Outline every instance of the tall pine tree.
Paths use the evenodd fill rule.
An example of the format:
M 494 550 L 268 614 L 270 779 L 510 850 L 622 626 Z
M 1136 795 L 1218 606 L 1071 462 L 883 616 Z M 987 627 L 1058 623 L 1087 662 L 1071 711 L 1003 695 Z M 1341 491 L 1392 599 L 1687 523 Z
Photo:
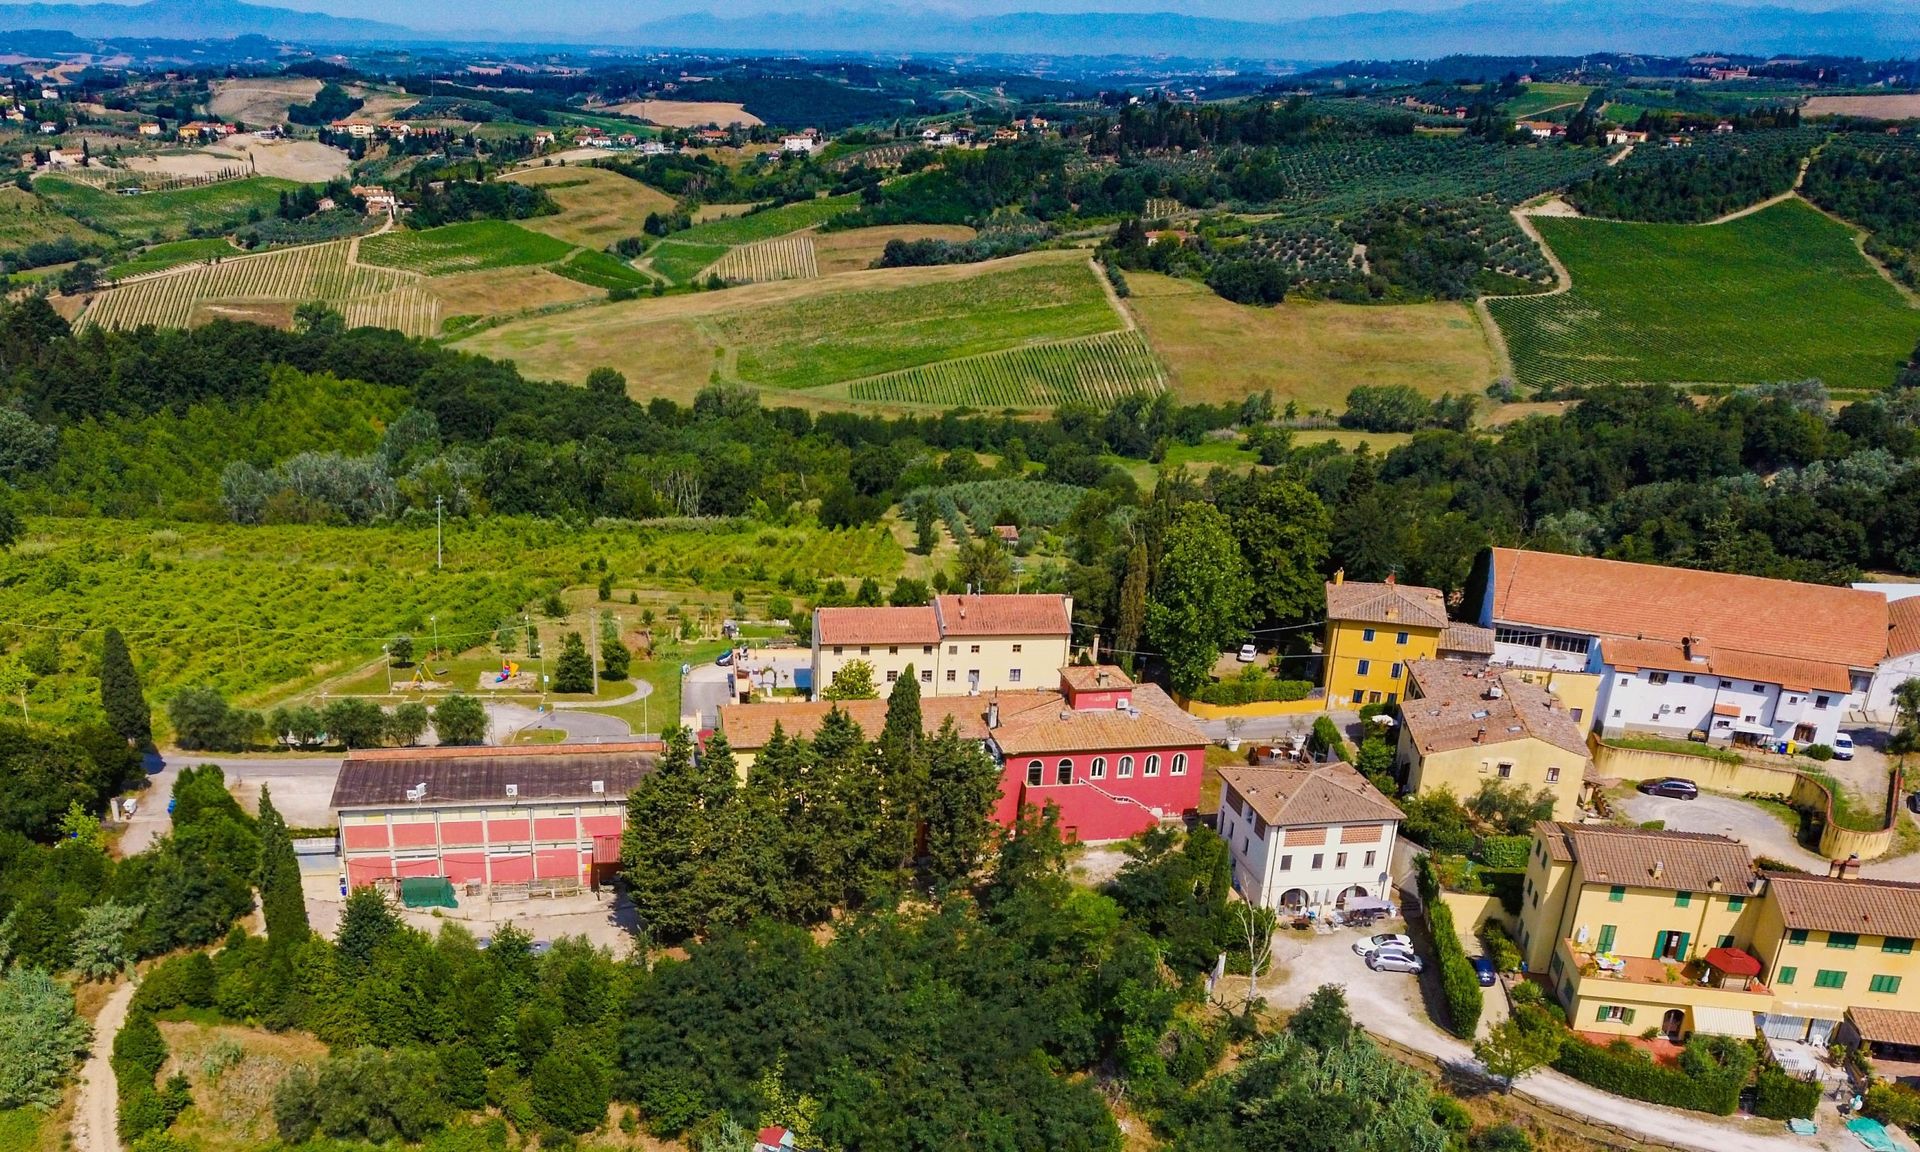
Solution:
M 286 824 L 272 802 L 269 788 L 263 784 L 259 804 L 258 830 L 260 849 L 256 881 L 270 946 L 276 952 L 295 946 L 308 938 L 311 932 L 305 906 L 298 863 Z
M 680 940 L 697 932 L 702 925 L 696 909 L 701 895 L 694 885 L 700 871 L 714 862 L 702 858 L 703 837 L 698 826 L 702 792 L 693 761 L 691 739 L 684 728 L 675 728 L 666 734 L 666 750 L 654 771 L 643 777 L 630 794 L 622 860 L 634 906 L 646 930 L 658 940 Z
M 880 851 L 903 868 L 910 865 L 919 848 L 928 804 L 928 780 L 920 690 L 914 666 L 909 663 L 893 686 L 889 699 L 885 722 L 877 744 L 880 796 L 885 810 Z
M 151 712 L 122 634 L 116 628 L 108 627 L 104 633 L 99 671 L 101 703 L 110 727 L 132 745 L 143 748 L 151 744 Z
M 1121 589 L 1118 619 L 1114 648 L 1119 665 L 1132 675 L 1135 665 L 1135 653 L 1145 629 L 1148 582 L 1148 558 L 1144 540 L 1135 543 L 1128 556 L 1127 566 Z
M 979 743 L 961 738 L 950 717 L 925 747 L 928 778 L 925 843 L 928 876 L 937 892 L 964 881 L 975 871 L 995 834 L 993 809 L 1000 795 L 1000 770 Z

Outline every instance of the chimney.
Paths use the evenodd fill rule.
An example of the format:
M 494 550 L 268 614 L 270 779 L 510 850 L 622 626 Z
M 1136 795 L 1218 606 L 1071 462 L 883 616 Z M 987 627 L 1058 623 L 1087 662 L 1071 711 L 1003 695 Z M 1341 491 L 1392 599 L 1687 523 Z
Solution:
M 1340 568 L 1335 571 L 1332 583 L 1336 585 L 1340 585 L 1344 583 L 1344 568 Z
M 1100 638 L 1099 633 L 1095 632 L 1092 639 L 1091 646 L 1091 662 L 1097 666 L 1100 662 L 1099 656 Z
M 1843 859 L 1835 858 L 1829 861 L 1829 865 L 1828 878 L 1837 879 L 1841 878 L 1845 863 Z
M 1390 587 L 1396 585 L 1396 578 L 1394 572 L 1389 572 L 1385 578 L 1384 583 Z
M 1709 881 L 1708 887 L 1711 892 L 1720 892 L 1723 886 L 1722 879 L 1718 876 L 1714 876 Z
M 1475 744 L 1483 743 L 1487 732 L 1485 726 L 1480 726 L 1474 738 Z
M 990 730 L 994 730 L 999 727 L 1000 719 L 997 699 L 989 701 L 987 711 L 987 725 Z
M 1664 872 L 1664 865 L 1662 861 L 1657 860 L 1652 864 L 1651 874 L 1652 878 L 1657 880 L 1663 878 Z
M 1861 860 L 1857 853 L 1849 855 L 1841 864 L 1841 878 L 1851 880 L 1858 879 L 1861 865 Z

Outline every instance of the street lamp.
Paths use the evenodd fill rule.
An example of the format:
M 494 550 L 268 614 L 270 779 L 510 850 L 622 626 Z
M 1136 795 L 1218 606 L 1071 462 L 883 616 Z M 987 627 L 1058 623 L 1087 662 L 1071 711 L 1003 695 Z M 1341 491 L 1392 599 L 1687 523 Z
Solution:
M 435 615 L 430 615 L 430 622 L 432 623 L 434 636 L 434 654 L 438 655 L 440 651 L 440 645 L 437 628 L 437 614 Z

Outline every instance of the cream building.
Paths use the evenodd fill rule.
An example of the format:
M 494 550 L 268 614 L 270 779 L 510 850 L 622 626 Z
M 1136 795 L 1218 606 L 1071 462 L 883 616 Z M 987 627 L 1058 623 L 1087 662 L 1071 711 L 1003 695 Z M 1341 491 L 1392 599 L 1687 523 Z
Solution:
M 1398 760 L 1409 795 L 1446 788 L 1464 802 L 1489 781 L 1523 787 L 1531 794 L 1544 788 L 1554 796 L 1553 816 L 1559 820 L 1578 816 L 1581 793 L 1590 765 L 1583 724 L 1549 689 L 1511 672 L 1495 670 L 1482 663 L 1446 660 L 1421 660 L 1411 665 L 1407 698 L 1402 705 Z
M 1069 661 L 1072 598 L 1058 595 L 963 595 L 939 595 L 929 605 L 909 607 L 839 607 L 818 609 L 813 617 L 812 670 L 816 694 L 830 685 L 835 674 L 852 661 L 864 660 L 873 666 L 876 686 L 882 696 L 911 664 L 925 694 L 947 696 L 1051 688 Z
M 1218 828 L 1229 844 L 1235 888 L 1252 904 L 1297 912 L 1346 906 L 1358 896 L 1391 903 L 1393 889 L 1391 866 L 1401 810 L 1349 765 L 1339 762 L 1266 767 L 1233 766 L 1221 769 L 1222 788 Z

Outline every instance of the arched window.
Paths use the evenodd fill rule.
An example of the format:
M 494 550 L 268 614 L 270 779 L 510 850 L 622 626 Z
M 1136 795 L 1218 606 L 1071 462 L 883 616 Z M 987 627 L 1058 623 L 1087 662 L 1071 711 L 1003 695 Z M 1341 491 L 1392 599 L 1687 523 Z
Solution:
M 1027 767 L 1027 782 L 1029 787 L 1036 787 L 1042 785 L 1044 767 L 1042 761 L 1036 759 L 1031 761 Z
M 1151 754 L 1146 757 L 1144 769 L 1144 775 L 1148 777 L 1158 777 L 1160 769 L 1160 757 L 1156 754 Z
M 1091 761 L 1090 774 L 1091 779 L 1104 779 L 1106 774 L 1106 759 L 1102 757 L 1096 757 Z
M 1132 778 L 1134 765 L 1133 757 L 1129 756 L 1122 756 L 1119 761 L 1118 777 L 1122 779 Z
M 1172 756 L 1171 767 L 1171 774 L 1175 776 L 1183 776 L 1187 770 L 1187 755 L 1183 753 L 1177 753 Z
M 1071 784 L 1073 779 L 1073 761 L 1069 758 L 1061 758 L 1056 767 L 1056 783 L 1063 785 Z

